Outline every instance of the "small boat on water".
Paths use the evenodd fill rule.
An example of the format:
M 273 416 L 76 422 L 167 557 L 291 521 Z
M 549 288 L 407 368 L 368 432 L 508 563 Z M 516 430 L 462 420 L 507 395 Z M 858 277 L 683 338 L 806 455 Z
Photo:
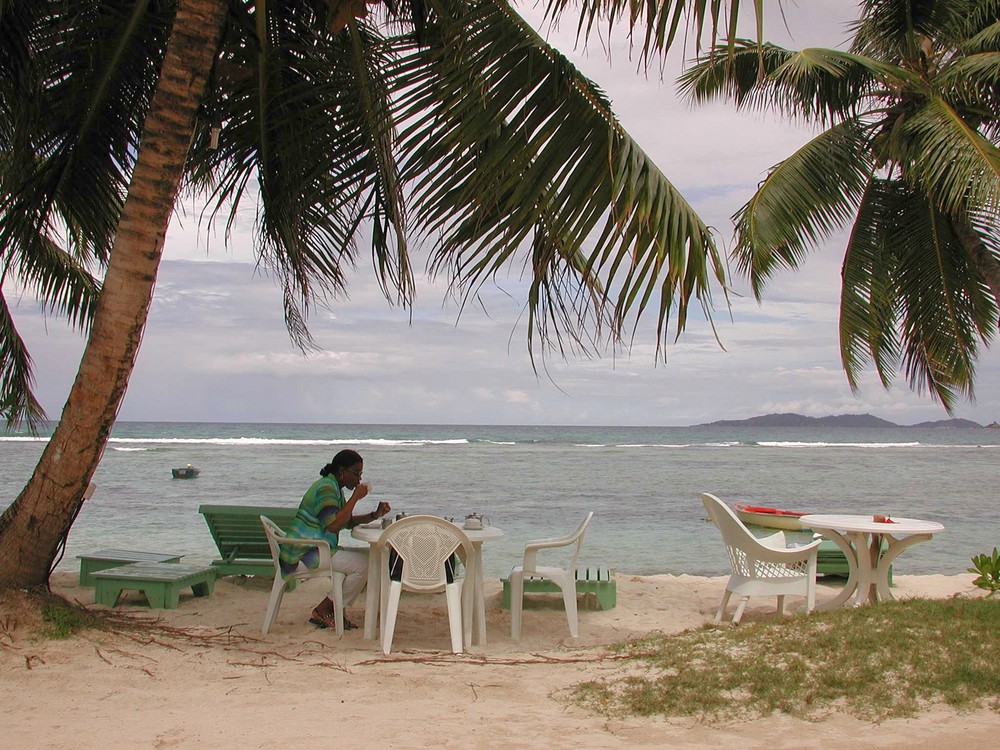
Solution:
M 171 470 L 173 479 L 185 479 L 194 478 L 198 476 L 200 472 L 200 469 L 193 467 L 190 463 L 186 467 L 174 468 Z
M 745 524 L 784 530 L 798 531 L 807 530 L 803 528 L 800 518 L 807 514 L 800 512 L 780 509 L 764 506 L 755 506 L 744 503 L 736 503 L 732 506 L 736 514 Z

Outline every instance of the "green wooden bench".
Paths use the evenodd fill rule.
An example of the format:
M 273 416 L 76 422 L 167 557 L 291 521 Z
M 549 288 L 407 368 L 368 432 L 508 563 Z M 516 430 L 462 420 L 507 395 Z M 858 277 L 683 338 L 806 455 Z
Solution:
M 113 549 L 105 549 L 86 555 L 77 556 L 80 562 L 79 586 L 94 586 L 93 573 L 104 570 L 132 563 L 147 562 L 179 563 L 182 556 L 169 553 L 160 553 Z
M 195 596 L 208 596 L 213 592 L 216 575 L 214 568 L 174 563 L 154 563 L 147 562 L 124 565 L 95 572 L 91 575 L 95 584 L 95 602 L 110 607 L 116 607 L 124 590 L 137 590 L 145 595 L 150 607 L 164 609 L 178 608 L 180 590 L 191 587 Z
M 849 565 L 843 552 L 832 540 L 824 539 L 818 549 L 817 566 L 817 574 L 847 578 L 849 574 Z M 891 565 L 888 576 L 888 583 L 893 586 L 893 573 Z
M 599 567 L 579 567 L 576 572 L 576 589 L 578 594 L 594 594 L 602 610 L 608 610 L 615 607 L 617 602 L 617 590 L 614 569 Z M 549 579 L 526 576 L 524 580 L 524 593 L 557 593 L 561 590 Z M 502 604 L 503 609 L 510 610 L 510 585 L 509 578 L 500 578 L 503 587 Z
M 220 576 L 236 575 L 273 577 L 274 569 L 269 544 L 259 517 L 264 514 L 286 532 L 297 511 L 297 506 L 283 507 L 202 504 L 198 511 L 203 515 L 220 554 L 222 558 L 214 560 L 210 563 Z

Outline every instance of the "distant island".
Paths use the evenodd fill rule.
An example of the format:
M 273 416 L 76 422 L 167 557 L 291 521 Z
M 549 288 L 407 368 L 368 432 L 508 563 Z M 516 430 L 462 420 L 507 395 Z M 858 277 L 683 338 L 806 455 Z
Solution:
M 742 420 L 723 420 L 697 425 L 701 427 L 827 427 L 860 428 L 974 428 L 984 429 L 984 425 L 965 419 L 951 419 L 935 421 L 927 421 L 911 425 L 901 425 L 867 414 L 849 414 L 820 417 L 811 417 L 794 413 L 777 413 L 753 417 Z M 1000 428 L 1000 424 L 995 422 L 985 427 Z

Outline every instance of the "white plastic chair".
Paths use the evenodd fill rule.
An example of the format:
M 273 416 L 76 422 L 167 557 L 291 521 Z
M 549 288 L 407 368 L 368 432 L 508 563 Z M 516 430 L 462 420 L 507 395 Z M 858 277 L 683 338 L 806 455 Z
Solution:
M 784 532 L 780 531 L 765 538 L 755 537 L 729 507 L 713 494 L 705 493 L 701 496 L 709 518 L 718 527 L 728 551 L 732 570 L 720 605 L 715 617 L 716 621 L 721 621 L 731 595 L 736 594 L 740 599 L 731 622 L 738 624 L 750 596 L 777 596 L 777 614 L 782 615 L 786 594 L 806 597 L 806 611 L 811 612 L 815 605 L 817 558 L 820 540 L 815 540 L 806 546 L 786 547 Z
M 594 514 L 589 511 L 586 517 L 576 530 L 565 536 L 540 539 L 527 542 L 524 549 L 524 557 L 522 565 L 513 567 L 509 577 L 510 587 L 511 637 L 519 640 L 521 633 L 524 580 L 525 576 L 547 578 L 557 585 L 562 593 L 571 637 L 578 638 L 578 626 L 576 580 L 576 566 L 586 529 Z M 568 547 L 574 544 L 569 563 L 566 567 L 541 566 L 536 563 L 539 550 Z
M 434 593 L 445 592 L 448 611 L 452 649 L 454 653 L 463 653 L 463 618 L 472 615 L 462 603 L 463 580 L 452 571 L 450 584 L 446 565 L 455 553 L 466 560 L 474 553 L 472 544 L 468 537 L 458 526 L 443 519 L 431 516 L 410 516 L 394 522 L 382 532 L 378 541 L 382 575 L 382 592 L 381 613 L 383 654 L 390 655 L 400 597 L 403 590 L 421 593 Z M 398 556 L 397 564 L 402 565 L 398 581 L 390 577 L 390 552 Z
M 267 635 L 276 618 L 284 592 L 291 582 L 297 582 L 315 578 L 329 578 L 331 582 L 330 598 L 334 604 L 334 612 L 336 633 L 339 637 L 344 631 L 344 615 L 343 586 L 346 576 L 332 568 L 332 557 L 329 544 L 326 540 L 291 538 L 286 535 L 283 530 L 267 517 L 261 514 L 260 519 L 267 537 L 275 569 L 275 575 L 270 597 L 261 632 Z M 279 562 L 280 545 L 291 545 L 313 547 L 319 550 L 319 563 L 316 568 L 294 572 L 286 578 L 282 574 Z

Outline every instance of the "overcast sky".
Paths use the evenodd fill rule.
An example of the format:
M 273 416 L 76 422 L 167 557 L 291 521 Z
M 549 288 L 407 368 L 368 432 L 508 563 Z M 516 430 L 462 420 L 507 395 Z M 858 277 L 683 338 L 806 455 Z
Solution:
M 811 255 L 802 271 L 775 275 L 759 305 L 737 279 L 730 309 L 716 289 L 714 320 L 722 349 L 708 323 L 692 318 L 683 337 L 669 348 L 667 362 L 656 363 L 653 333 L 640 333 L 630 352 L 608 353 L 599 358 L 547 359 L 547 371 L 535 374 L 528 359 L 521 313 L 524 296 L 515 268 L 501 288 L 484 289 L 488 314 L 468 308 L 459 319 L 456 307 L 445 302 L 443 285 L 422 280 L 413 312 L 389 308 L 364 265 L 350 279 L 349 298 L 313 313 L 309 324 L 321 351 L 305 357 L 290 342 L 283 326 L 280 289 L 255 270 L 251 235 L 238 232 L 227 250 L 218 236 L 207 240 L 192 218 L 177 217 L 171 224 L 147 330 L 120 417 L 125 420 L 373 423 L 686 425 L 774 412 L 796 412 L 813 416 L 868 412 L 901 424 L 948 417 L 939 404 L 911 392 L 902 378 L 887 392 L 871 377 L 858 397 L 851 393 L 840 365 L 837 324 L 842 235 Z M 723 104 L 694 109 L 676 96 L 674 83 L 683 54 L 672 54 L 663 74 L 641 75 L 623 47 L 615 46 L 610 62 L 600 42 L 574 51 L 573 22 L 548 37 L 607 92 L 622 123 L 718 235 L 723 248 L 731 247 L 731 214 L 747 200 L 768 169 L 808 139 L 811 132 L 768 115 L 739 115 Z M 21 298 L 14 315 L 35 360 L 38 392 L 50 416 L 57 419 L 77 366 L 82 340 L 56 320 L 42 318 L 31 300 Z M 826 0 L 785 6 L 788 32 L 774 8 L 767 17 L 766 37 L 789 47 L 843 46 L 857 4 L 851 0 Z M 984 424 L 1000 418 L 1000 353 L 992 351 L 980 361 L 976 404 L 963 403 L 955 414 Z

